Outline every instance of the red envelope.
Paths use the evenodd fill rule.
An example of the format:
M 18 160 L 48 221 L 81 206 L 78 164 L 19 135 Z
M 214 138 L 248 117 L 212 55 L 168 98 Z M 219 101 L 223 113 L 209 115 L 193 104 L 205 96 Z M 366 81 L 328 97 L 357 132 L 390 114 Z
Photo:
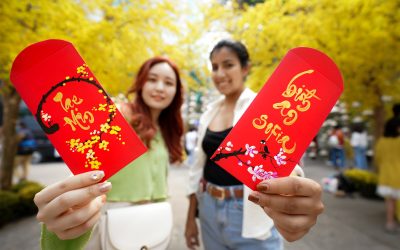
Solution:
M 343 80 L 337 67 L 329 57 L 314 49 L 301 47 L 290 50 L 279 65 L 246 111 L 213 155 L 211 159 L 251 189 L 256 190 L 257 184 L 263 180 L 279 177 L 288 176 L 298 162 L 343 91 Z
M 11 69 L 10 78 L 15 87 L 42 128 L 73 174 L 99 169 L 105 172 L 105 180 L 110 177 L 147 150 L 131 127 L 125 120 L 112 101 L 90 70 L 72 44 L 62 40 L 47 40 L 28 46 L 16 58 Z

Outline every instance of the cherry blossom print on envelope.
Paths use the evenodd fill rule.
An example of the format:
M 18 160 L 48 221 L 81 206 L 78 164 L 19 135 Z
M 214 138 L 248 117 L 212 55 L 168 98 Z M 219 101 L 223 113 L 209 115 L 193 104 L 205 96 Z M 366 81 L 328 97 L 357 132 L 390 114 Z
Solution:
M 298 162 L 343 91 L 343 80 L 338 68 L 330 58 L 321 52 L 310 48 L 300 47 L 291 50 L 287 53 L 251 104 L 237 123 L 213 155 L 211 159 L 230 173 L 254 191 L 258 183 L 267 179 L 288 176 Z
M 58 152 L 73 174 L 99 169 L 105 172 L 104 181 L 145 152 L 147 149 L 116 107 L 109 96 L 95 77 L 72 44 L 62 40 L 46 40 L 31 45 L 24 49 L 16 58 L 11 69 L 10 78 L 16 89 Z

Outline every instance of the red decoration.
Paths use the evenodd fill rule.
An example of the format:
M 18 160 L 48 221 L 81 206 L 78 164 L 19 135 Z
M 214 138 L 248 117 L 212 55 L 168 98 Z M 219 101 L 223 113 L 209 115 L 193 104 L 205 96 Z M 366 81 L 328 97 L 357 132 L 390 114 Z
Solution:
M 105 171 L 105 180 L 145 152 L 146 148 L 131 127 L 125 120 L 103 88 L 96 79 L 72 44 L 62 40 L 48 40 L 33 44 L 26 48 L 16 57 L 10 74 L 10 78 L 15 87 L 40 125 L 71 171 L 76 174 L 97 169 Z
M 252 103 L 211 158 L 214 161 L 250 188 L 256 191 L 256 185 L 263 180 L 279 177 L 288 176 L 298 162 L 341 94 L 343 90 L 343 80 L 337 67 L 331 59 L 324 54 L 314 49 L 301 47 L 290 50 L 271 76 Z

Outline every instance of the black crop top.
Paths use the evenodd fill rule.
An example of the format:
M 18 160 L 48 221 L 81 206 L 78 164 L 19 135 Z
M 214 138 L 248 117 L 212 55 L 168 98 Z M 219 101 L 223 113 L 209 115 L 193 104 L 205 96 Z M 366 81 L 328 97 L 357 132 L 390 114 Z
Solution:
M 221 143 L 225 138 L 231 130 L 233 128 L 229 128 L 225 130 L 216 132 L 212 131 L 207 128 L 206 133 L 202 142 L 202 148 L 207 156 L 207 160 L 205 164 L 204 171 L 203 175 L 205 180 L 212 183 L 217 185 L 224 186 L 240 185 L 242 183 L 239 181 L 225 170 L 212 161 L 210 159 L 213 154 Z

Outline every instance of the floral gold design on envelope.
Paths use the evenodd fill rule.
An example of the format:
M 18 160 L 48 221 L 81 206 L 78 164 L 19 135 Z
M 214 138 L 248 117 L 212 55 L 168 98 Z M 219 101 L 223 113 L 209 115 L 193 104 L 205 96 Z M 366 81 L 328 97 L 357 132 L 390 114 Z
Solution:
M 238 160 L 236 164 L 240 167 L 246 166 L 248 171 L 252 176 L 253 181 L 259 180 L 263 180 L 275 178 L 278 176 L 277 171 L 278 168 L 285 165 L 289 161 L 292 159 L 287 159 L 287 157 L 284 153 L 282 147 L 277 154 L 273 155 L 269 150 L 265 140 L 260 140 L 260 144 L 258 149 L 253 145 L 245 144 L 245 146 L 235 150 L 234 145 L 230 140 L 224 147 L 218 147 L 218 153 L 210 160 L 217 161 L 223 159 L 223 158 L 234 157 Z M 260 157 L 274 168 L 274 171 L 268 171 L 263 168 L 265 166 L 262 164 L 255 165 L 251 163 L 254 161 L 252 160 L 257 158 Z
M 62 81 L 51 88 L 42 98 L 36 114 L 37 119 L 40 125 L 47 134 L 54 134 L 62 128 L 69 129 L 72 135 L 80 131 L 85 131 L 84 135 L 88 135 L 86 139 L 79 135 L 66 141 L 71 152 L 84 155 L 85 159 L 84 168 L 99 169 L 102 163 L 99 157 L 99 152 L 106 152 L 110 151 L 109 145 L 112 138 L 124 145 L 126 142 L 122 141 L 121 126 L 113 125 L 112 123 L 117 113 L 116 105 L 112 103 L 111 99 L 100 85 L 89 74 L 86 64 L 78 67 L 76 71 L 77 76 L 68 76 Z M 76 84 L 79 83 L 85 83 L 95 87 L 98 93 L 101 97 L 102 103 L 98 103 L 90 108 L 86 107 L 86 111 L 83 106 L 85 102 L 84 98 L 81 98 L 78 93 L 71 94 L 63 89 L 70 84 Z M 55 122 L 52 118 L 51 112 L 44 111 L 44 104 L 49 101 L 60 108 L 60 111 L 63 115 L 63 124 Z M 94 112 L 100 113 L 104 113 L 105 121 L 96 125 Z M 106 139 L 104 135 L 108 135 Z M 52 99 L 49 98 L 54 95 Z M 95 128 L 94 125 L 99 126 Z
M 282 124 L 278 124 L 273 121 L 268 120 L 268 115 L 262 114 L 252 120 L 252 127 L 258 130 L 264 130 L 265 137 L 260 140 L 259 149 L 255 146 L 246 143 L 245 146 L 238 149 L 234 149 L 234 142 L 230 141 L 224 146 L 219 147 L 217 152 L 211 160 L 218 161 L 224 158 L 234 157 L 237 158 L 239 167 L 247 166 L 247 170 L 251 175 L 253 181 L 270 179 L 278 177 L 278 169 L 285 166 L 289 162 L 295 162 L 287 156 L 296 152 L 296 142 L 291 141 L 291 137 L 285 132 L 285 126 L 292 126 L 299 119 L 299 113 L 306 112 L 311 108 L 313 98 L 320 101 L 322 99 L 317 96 L 316 89 L 311 89 L 306 88 L 306 84 L 302 81 L 302 76 L 314 73 L 314 70 L 310 69 L 296 74 L 289 82 L 285 90 L 281 95 L 286 99 L 273 104 L 273 109 L 280 110 L 279 114 L 283 119 Z M 266 143 L 272 138 L 280 146 L 279 151 L 274 153 L 271 152 Z M 271 171 L 264 169 L 264 165 L 268 167 Z M 252 164 L 253 160 L 258 164 Z M 260 162 L 257 158 L 262 157 Z

